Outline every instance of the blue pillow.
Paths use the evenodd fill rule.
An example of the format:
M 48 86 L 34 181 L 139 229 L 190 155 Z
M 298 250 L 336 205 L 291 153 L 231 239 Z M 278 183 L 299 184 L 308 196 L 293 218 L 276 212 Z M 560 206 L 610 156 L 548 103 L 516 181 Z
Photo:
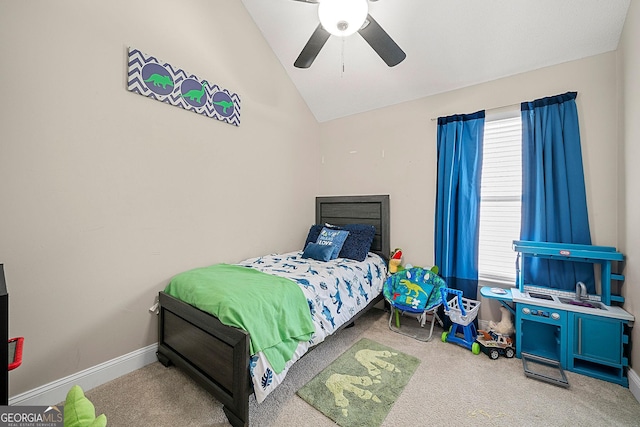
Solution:
M 306 248 L 309 243 L 315 243 L 317 240 L 320 233 L 320 232 L 324 226 L 319 224 L 315 224 L 310 227 L 305 243 L 303 247 Z
M 349 231 L 349 235 L 343 246 L 339 256 L 345 258 L 361 261 L 365 260 L 373 242 L 375 235 L 375 228 L 373 225 L 359 224 L 347 224 L 338 228 Z
M 323 227 L 317 239 L 316 243 L 323 245 L 331 246 L 333 250 L 331 257 L 331 259 L 336 259 L 338 256 L 350 232 L 343 230 L 335 229 L 327 227 Z
M 346 258 L 361 261 L 365 260 L 373 242 L 375 235 L 375 228 L 373 225 L 359 224 L 348 224 L 341 226 L 336 226 L 326 225 L 330 228 L 349 231 L 349 235 L 346 240 L 338 256 L 342 258 Z M 305 244 L 305 248 L 311 242 L 316 242 L 320 233 L 324 226 L 316 224 L 310 227 Z
M 309 243 L 306 247 L 302 255 L 302 258 L 309 258 L 314 259 L 320 261 L 329 261 L 333 252 L 333 248 L 329 245 L 322 245 L 315 243 Z

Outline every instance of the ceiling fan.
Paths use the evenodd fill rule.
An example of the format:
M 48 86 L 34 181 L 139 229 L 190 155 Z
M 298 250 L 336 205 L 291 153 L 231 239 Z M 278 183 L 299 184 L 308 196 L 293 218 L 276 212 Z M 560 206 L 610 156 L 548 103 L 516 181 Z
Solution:
M 312 64 L 322 48 L 331 35 L 346 36 L 358 32 L 388 66 L 392 67 L 400 63 L 406 58 L 406 54 L 374 19 L 368 12 L 368 4 L 367 0 L 293 0 L 306 3 L 318 4 L 318 13 L 320 22 L 294 63 L 295 68 L 309 68 Z M 378 0 L 368 0 L 374 2 Z

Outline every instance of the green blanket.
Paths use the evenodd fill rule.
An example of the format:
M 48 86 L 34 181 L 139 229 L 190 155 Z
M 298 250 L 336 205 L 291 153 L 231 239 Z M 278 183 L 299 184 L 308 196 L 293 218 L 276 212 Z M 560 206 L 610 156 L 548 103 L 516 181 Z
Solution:
M 186 271 L 174 277 L 165 289 L 166 293 L 215 316 L 225 325 L 241 328 L 250 333 L 251 355 L 262 351 L 276 373 L 282 372 L 287 361 L 290 360 L 300 342 L 309 340 L 315 330 L 306 298 L 303 292 L 296 283 L 288 279 L 271 275 L 246 267 L 224 264 L 218 264 L 213 266 Z

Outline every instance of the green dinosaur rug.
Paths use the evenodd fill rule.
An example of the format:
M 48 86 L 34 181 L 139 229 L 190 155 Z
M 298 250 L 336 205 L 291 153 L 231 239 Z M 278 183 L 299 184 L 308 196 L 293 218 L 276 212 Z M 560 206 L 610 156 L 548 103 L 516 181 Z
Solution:
M 416 358 L 370 340 L 363 338 L 354 345 L 298 391 L 299 396 L 342 427 L 359 426 L 380 426 L 398 397 L 421 362 Z

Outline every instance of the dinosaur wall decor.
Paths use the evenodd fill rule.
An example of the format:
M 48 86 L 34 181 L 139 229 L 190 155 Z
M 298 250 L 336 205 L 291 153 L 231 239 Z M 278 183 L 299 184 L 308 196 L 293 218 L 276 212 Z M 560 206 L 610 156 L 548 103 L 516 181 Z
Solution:
M 145 53 L 130 47 L 128 51 L 128 66 L 127 89 L 132 92 L 218 120 L 237 126 L 240 126 L 240 96 L 198 77 L 197 77 Z

